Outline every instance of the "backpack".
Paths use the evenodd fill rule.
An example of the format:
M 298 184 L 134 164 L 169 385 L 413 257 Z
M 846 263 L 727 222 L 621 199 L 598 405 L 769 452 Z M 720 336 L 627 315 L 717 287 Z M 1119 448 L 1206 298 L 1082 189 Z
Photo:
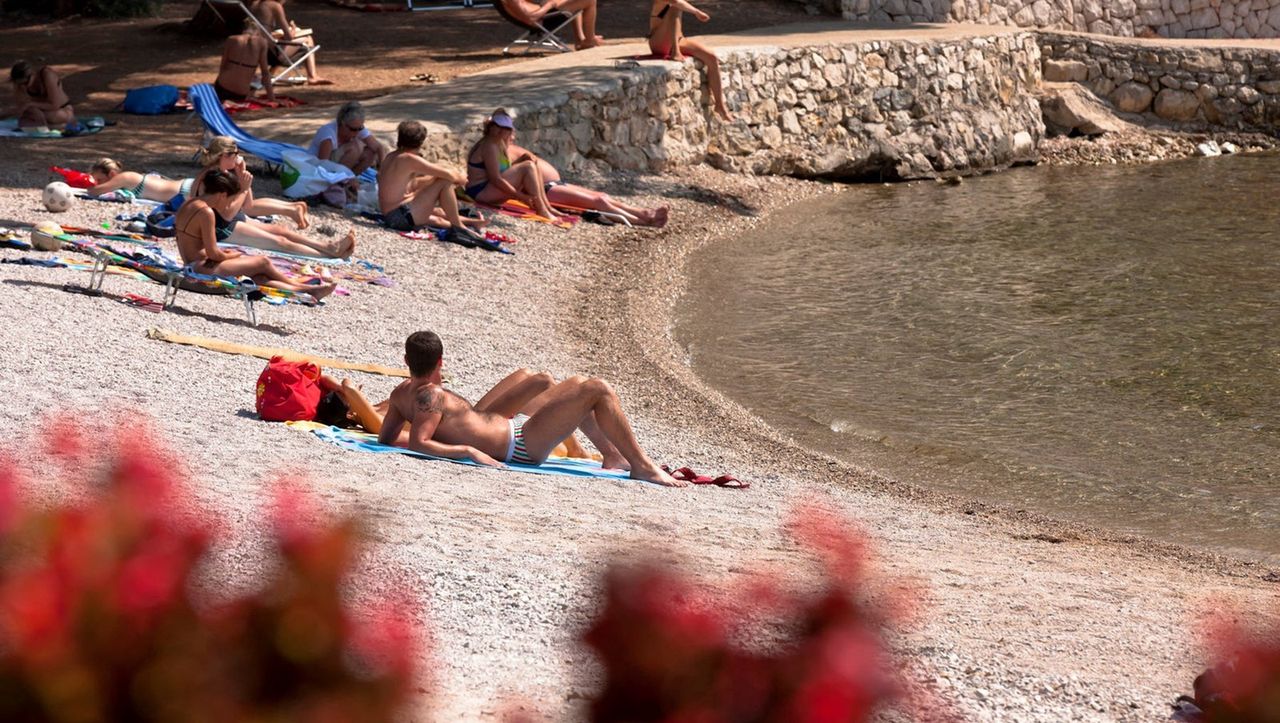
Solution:
M 179 98 L 179 89 L 171 85 L 159 85 L 128 90 L 123 105 L 124 113 L 143 115 L 157 115 L 171 112 L 175 107 Z
M 319 367 L 309 362 L 287 361 L 278 355 L 271 359 L 259 378 L 256 389 L 256 409 L 262 420 L 269 421 L 309 421 L 315 419 L 322 392 L 319 382 L 321 375 Z

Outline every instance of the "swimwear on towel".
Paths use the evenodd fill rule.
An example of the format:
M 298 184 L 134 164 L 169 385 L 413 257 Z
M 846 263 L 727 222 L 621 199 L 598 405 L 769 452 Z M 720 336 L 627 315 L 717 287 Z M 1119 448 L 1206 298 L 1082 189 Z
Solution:
M 509 420 L 509 440 L 508 451 L 504 462 L 537 466 L 542 463 L 530 457 L 525 444 L 523 429 L 525 422 L 529 419 L 528 415 L 518 414 L 514 418 Z

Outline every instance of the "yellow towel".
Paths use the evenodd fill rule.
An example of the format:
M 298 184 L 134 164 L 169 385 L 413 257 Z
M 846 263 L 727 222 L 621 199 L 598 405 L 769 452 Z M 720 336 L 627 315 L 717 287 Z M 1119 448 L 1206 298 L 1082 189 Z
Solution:
M 147 338 L 178 344 L 193 346 L 223 353 L 252 356 L 268 360 L 276 356 L 292 361 L 307 361 L 315 364 L 323 369 L 343 369 L 403 378 L 410 376 L 406 369 L 332 359 L 309 355 L 286 349 L 259 347 L 202 337 L 180 335 L 170 331 L 158 328 L 150 328 L 147 333 Z

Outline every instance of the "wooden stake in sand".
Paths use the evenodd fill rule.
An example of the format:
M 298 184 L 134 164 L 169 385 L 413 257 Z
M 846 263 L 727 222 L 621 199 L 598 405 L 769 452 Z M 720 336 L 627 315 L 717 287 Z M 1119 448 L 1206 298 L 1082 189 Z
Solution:
M 268 360 L 277 355 L 289 361 L 305 361 L 313 363 L 323 368 L 352 370 L 375 374 L 405 378 L 409 376 L 406 369 L 317 357 L 285 349 L 253 346 L 202 337 L 180 335 L 170 331 L 153 327 L 147 331 L 147 338 L 172 343 L 197 347 L 223 353 L 252 356 Z

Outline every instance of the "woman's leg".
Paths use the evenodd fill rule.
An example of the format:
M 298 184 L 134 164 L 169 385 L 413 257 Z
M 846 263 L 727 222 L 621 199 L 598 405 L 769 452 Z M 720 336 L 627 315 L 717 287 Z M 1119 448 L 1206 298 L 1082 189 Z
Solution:
M 683 37 L 678 44 L 680 52 L 701 61 L 706 67 L 709 89 L 715 111 L 723 121 L 731 121 L 732 117 L 725 106 L 719 62 L 717 57 L 710 49 L 698 42 Z
M 581 15 L 574 20 L 574 27 L 577 49 L 582 50 L 600 45 L 603 38 L 596 34 L 597 0 L 563 0 L 553 5 L 555 9 L 573 13 L 581 10 Z
M 546 191 L 549 201 L 554 205 L 602 211 L 622 216 L 631 223 L 639 225 L 648 225 L 651 220 L 651 214 L 633 214 L 613 203 L 607 194 L 590 190 L 583 187 L 571 184 L 554 185 Z
M 531 161 L 526 160 L 509 168 L 503 175 L 510 183 L 534 198 L 534 211 L 539 214 L 548 218 L 555 218 L 554 212 L 551 208 L 545 192 L 544 181 L 537 165 Z
M 656 56 L 676 61 L 683 60 L 679 46 L 680 42 L 680 20 L 681 12 L 673 6 L 669 6 L 666 15 L 659 19 L 657 24 L 653 25 L 649 37 L 649 46 L 652 53 Z
M 302 245 L 310 248 L 320 255 L 338 258 L 349 258 L 354 251 L 356 242 L 354 229 L 349 229 L 348 234 L 337 242 L 323 241 L 312 239 L 299 232 L 279 224 L 266 224 L 262 226 L 269 231 L 294 243 Z
M 303 202 L 294 202 L 271 198 L 254 198 L 251 204 L 243 205 L 241 210 L 248 215 L 252 216 L 269 215 L 282 215 L 294 221 L 300 230 L 310 225 L 307 216 L 307 205 Z
M 348 236 L 335 247 L 331 244 L 314 241 L 288 228 L 275 224 L 264 224 L 251 220 L 238 222 L 228 240 L 229 243 L 267 250 L 276 250 L 298 255 L 326 258 L 349 256 L 354 250 L 354 230 L 349 231 Z
M 291 291 L 309 293 L 319 300 L 332 293 L 336 285 L 330 282 L 316 285 L 310 285 L 299 283 L 279 271 L 266 257 L 245 255 L 222 261 L 213 266 L 210 273 L 227 276 L 250 276 L 259 284 Z

